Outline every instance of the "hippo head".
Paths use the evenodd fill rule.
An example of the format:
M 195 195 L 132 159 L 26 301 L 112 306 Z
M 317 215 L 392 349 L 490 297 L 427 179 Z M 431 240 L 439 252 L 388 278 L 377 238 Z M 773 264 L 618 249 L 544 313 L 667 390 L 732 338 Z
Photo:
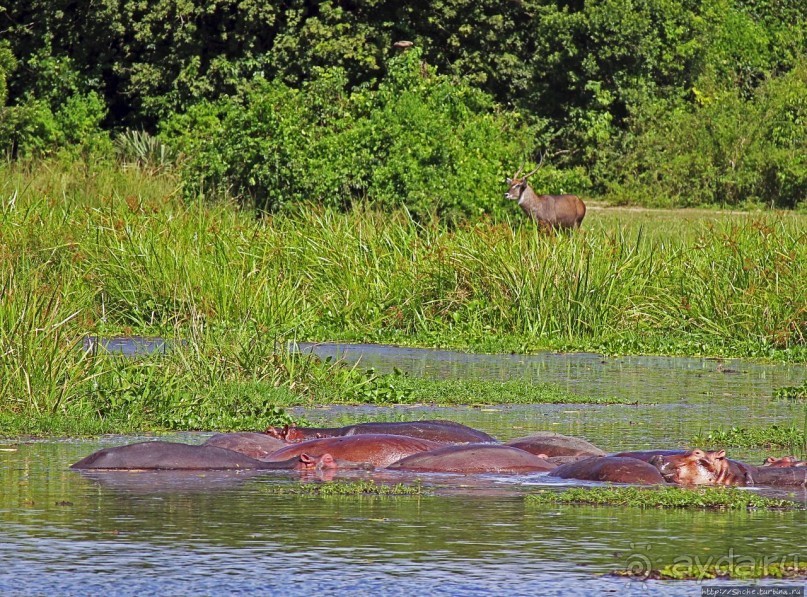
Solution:
M 728 473 L 728 462 L 725 457 L 725 451 L 707 452 L 699 449 L 695 449 L 683 454 L 677 455 L 656 455 L 649 462 L 656 467 L 667 482 L 683 485 L 712 485 L 721 484 Z
M 307 439 L 306 435 L 298 429 L 294 423 L 290 425 L 286 424 L 281 429 L 271 426 L 266 429 L 265 433 L 274 438 L 279 439 L 288 443 L 296 443 Z
M 336 461 L 331 454 L 326 453 L 318 457 L 303 453 L 299 458 L 299 462 L 295 468 L 298 470 L 309 471 L 333 470 L 339 468 Z
M 271 437 L 282 440 L 286 439 L 285 438 L 285 433 L 289 426 L 285 426 L 281 430 L 274 426 L 270 426 L 263 432 Z
M 805 466 L 806 463 L 797 460 L 795 456 L 789 455 L 791 456 L 784 456 L 780 458 L 773 457 L 769 457 L 765 459 L 763 466 L 768 467 L 780 468 L 800 466 Z

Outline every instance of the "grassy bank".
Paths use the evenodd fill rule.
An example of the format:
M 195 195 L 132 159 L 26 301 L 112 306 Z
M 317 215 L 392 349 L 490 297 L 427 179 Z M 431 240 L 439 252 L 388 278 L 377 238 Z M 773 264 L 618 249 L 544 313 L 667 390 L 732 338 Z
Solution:
M 387 390 L 394 381 L 373 382 L 372 375 L 284 353 L 286 340 L 355 340 L 463 348 L 476 351 L 594 350 L 615 353 L 693 354 L 807 360 L 807 250 L 805 217 L 794 214 L 671 213 L 592 210 L 579 234 L 555 237 L 540 234 L 514 210 L 512 222 L 480 221 L 449 230 L 437 222 L 417 223 L 404 212 L 383 213 L 369 210 L 340 213 L 316 208 L 259 219 L 230 205 L 182 202 L 172 175 L 103 167 L 42 165 L 0 167 L 0 410 L 7 415 L 46 419 L 60 413 L 125 430 L 139 427 L 210 428 L 283 422 L 285 415 L 273 405 L 365 394 L 365 401 L 411 399 L 417 389 Z M 84 335 L 160 335 L 185 342 L 169 359 L 129 362 L 91 356 L 78 349 Z

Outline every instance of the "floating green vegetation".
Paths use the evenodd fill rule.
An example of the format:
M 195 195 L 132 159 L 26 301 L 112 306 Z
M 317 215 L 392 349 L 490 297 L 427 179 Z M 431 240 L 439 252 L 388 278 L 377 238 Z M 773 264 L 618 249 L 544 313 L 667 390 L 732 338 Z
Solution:
M 367 495 L 390 496 L 418 496 L 423 495 L 423 488 L 419 482 L 412 485 L 401 484 L 387 484 L 377 483 L 372 480 L 348 481 L 343 481 L 319 483 L 307 483 L 294 486 L 271 486 L 266 489 L 269 493 L 285 495 L 347 496 Z
M 526 496 L 526 503 L 536 505 L 555 504 L 593 505 L 650 508 L 682 508 L 732 510 L 755 509 L 802 509 L 801 504 L 788 500 L 763 497 L 748 491 L 730 487 L 688 488 L 676 487 L 660 488 L 617 487 L 573 488 L 562 491 L 544 491 Z
M 701 432 L 694 436 L 691 443 L 698 446 L 713 447 L 774 448 L 786 448 L 800 450 L 805 446 L 805 431 L 795 426 L 786 426 L 772 425 L 767 427 L 753 428 L 741 428 L 735 427 L 725 430 L 713 430 L 709 432 Z
M 773 395 L 777 400 L 798 401 L 807 401 L 807 380 L 800 385 L 779 387 L 775 390 Z
M 339 372 L 335 372 L 336 388 L 320 387 L 324 401 L 369 404 L 423 404 L 456 405 L 527 404 L 631 404 L 629 399 L 614 397 L 601 398 L 578 395 L 567 391 L 556 385 L 519 380 L 500 381 L 463 379 L 442 380 L 413 377 L 398 372 L 379 376 L 374 370 L 369 370 L 351 382 L 339 378 Z
M 704 580 L 718 578 L 742 580 L 768 578 L 794 579 L 807 577 L 807 562 L 798 559 L 790 560 L 769 561 L 765 558 L 761 561 L 754 558 L 737 557 L 732 561 L 713 563 L 709 562 L 703 563 L 686 558 L 686 561 L 665 566 L 659 569 L 629 569 L 613 571 L 611 575 L 646 580 Z

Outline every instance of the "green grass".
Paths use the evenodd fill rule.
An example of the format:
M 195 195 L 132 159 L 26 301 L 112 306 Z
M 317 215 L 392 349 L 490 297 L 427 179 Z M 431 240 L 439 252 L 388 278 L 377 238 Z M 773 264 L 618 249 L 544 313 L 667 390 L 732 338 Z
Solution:
M 533 505 L 553 505 L 566 504 L 648 508 L 678 508 L 732 510 L 759 509 L 802 509 L 801 504 L 788 500 L 763 497 L 751 492 L 731 487 L 699 488 L 682 488 L 678 487 L 660 488 L 608 487 L 606 488 L 572 488 L 562 491 L 544 491 L 526 496 L 526 503 Z
M 437 222 L 416 223 L 405 211 L 387 213 L 360 208 L 345 214 L 310 206 L 260 219 L 227 203 L 182 202 L 176 180 L 167 171 L 45 162 L 40 164 L 0 165 L 0 411 L 24 419 L 0 431 L 48 426 L 55 417 L 87 421 L 87 428 L 213 428 L 278 423 L 288 419 L 281 405 L 322 401 L 387 404 L 454 400 L 453 404 L 589 401 L 547 386 L 510 383 L 431 384 L 350 370 L 341 364 L 301 358 L 282 349 L 289 340 L 369 341 L 493 352 L 563 350 L 756 357 L 807 362 L 807 326 L 802 305 L 807 304 L 807 217 L 795 214 L 657 213 L 592 210 L 579 234 L 547 236 L 519 217 L 511 222 L 482 220 L 451 228 Z M 120 334 L 157 335 L 188 343 L 167 358 L 127 362 L 84 354 L 78 347 L 87 334 L 105 336 Z
M 292 486 L 266 486 L 265 491 L 269 493 L 283 495 L 347 496 L 371 495 L 384 496 L 420 496 L 424 494 L 422 486 L 418 483 L 413 485 L 400 484 L 382 484 L 369 480 L 346 482 L 341 481 L 320 483 L 309 483 Z
M 743 428 L 733 427 L 729 429 L 701 432 L 692 439 L 691 444 L 710 447 L 774 448 L 785 448 L 804 451 L 805 445 L 805 430 L 794 426 L 771 425 L 766 427 L 750 428 Z

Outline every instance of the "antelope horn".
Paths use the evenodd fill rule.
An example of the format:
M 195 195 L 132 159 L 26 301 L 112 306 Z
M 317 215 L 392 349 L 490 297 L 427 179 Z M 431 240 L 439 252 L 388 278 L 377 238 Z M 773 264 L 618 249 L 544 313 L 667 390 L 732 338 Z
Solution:
M 542 153 L 541 156 L 538 166 L 531 172 L 525 175 L 523 178 L 525 180 L 534 174 L 541 168 L 545 155 L 545 153 Z
M 520 179 L 519 178 L 519 177 L 524 168 L 524 165 L 526 164 L 522 164 L 519 168 L 517 172 L 514 174 L 513 179 L 514 180 Z

